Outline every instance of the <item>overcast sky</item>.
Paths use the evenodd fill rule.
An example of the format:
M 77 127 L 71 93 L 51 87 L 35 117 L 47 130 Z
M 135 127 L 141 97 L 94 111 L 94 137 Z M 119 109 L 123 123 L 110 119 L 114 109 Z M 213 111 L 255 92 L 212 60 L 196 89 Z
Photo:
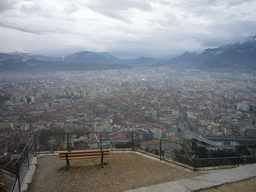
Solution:
M 233 43 L 247 37 L 256 35 L 256 0 L 173 0 L 169 1 L 165 0 L 0 0 L 0 52 L 12 52 L 16 51 L 21 52 L 40 53 L 46 55 L 64 55 L 78 51 L 85 51 L 108 52 L 120 58 L 127 58 L 143 56 L 161 57 L 161 56 L 181 54 L 186 51 L 195 51 L 199 52 L 205 49 Z

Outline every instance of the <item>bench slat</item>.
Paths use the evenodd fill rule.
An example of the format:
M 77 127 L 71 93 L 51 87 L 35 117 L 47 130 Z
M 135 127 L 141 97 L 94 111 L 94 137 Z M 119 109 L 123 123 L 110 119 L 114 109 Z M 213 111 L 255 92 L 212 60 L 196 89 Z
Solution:
M 109 152 L 111 150 L 87 150 L 83 151 L 72 151 L 67 153 L 84 153 L 93 152 L 91 153 L 96 152 L 101 152 L 101 151 L 105 152 Z M 64 153 L 66 152 L 61 152 Z
M 67 153 L 69 157 L 74 156 L 95 156 L 93 155 L 97 156 L 101 156 L 102 155 L 101 151 L 100 153 L 80 153 L 76 154 L 72 153 L 74 154 Z M 66 157 L 66 153 L 62 153 L 64 154 L 59 154 L 60 157 Z M 109 155 L 109 152 L 104 152 L 103 155 Z
M 98 152 L 81 152 L 77 153 L 73 152 L 66 152 L 70 155 L 75 155 L 79 154 L 83 155 L 92 154 L 101 154 L 102 152 L 100 151 L 96 151 Z M 103 153 L 104 154 L 109 154 L 109 151 L 103 151 Z M 59 153 L 59 155 L 64 155 L 67 153 Z
M 88 153 L 100 153 L 103 151 L 96 150 L 98 151 L 94 150 L 96 151 L 83 151 L 73 152 L 75 151 L 71 152 L 63 152 L 58 154 L 67 154 L 65 153 L 71 154 L 75 154 Z M 103 150 L 104 153 L 109 152 L 109 150 Z
M 101 150 L 92 150 L 88 151 L 75 151 L 67 152 L 71 154 L 74 153 L 74 154 L 81 153 L 95 153 L 102 152 Z M 109 151 L 109 150 L 103 150 L 103 152 L 110 152 Z M 60 152 L 63 153 L 67 153 L 65 152 Z
M 88 156 L 101 156 L 102 154 L 100 153 L 98 154 L 68 154 L 68 157 L 73 157 Z M 59 155 L 60 159 L 62 157 L 66 157 L 66 154 L 62 155 Z M 109 153 L 104 153 L 103 152 L 103 156 L 109 155 Z

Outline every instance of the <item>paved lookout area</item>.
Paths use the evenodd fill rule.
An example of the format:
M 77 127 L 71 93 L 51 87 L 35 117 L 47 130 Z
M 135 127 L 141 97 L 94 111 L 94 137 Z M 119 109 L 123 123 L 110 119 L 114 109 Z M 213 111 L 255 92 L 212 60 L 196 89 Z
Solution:
M 221 171 L 205 175 L 194 177 L 193 177 L 186 179 L 182 179 L 178 181 L 169 182 L 152 186 L 148 187 L 138 188 L 140 189 L 130 190 L 126 192 L 182 192 L 189 192 L 196 191 L 222 185 L 224 184 L 236 182 L 251 178 L 256 176 L 256 164 L 252 164 L 250 165 L 246 165 L 231 169 Z

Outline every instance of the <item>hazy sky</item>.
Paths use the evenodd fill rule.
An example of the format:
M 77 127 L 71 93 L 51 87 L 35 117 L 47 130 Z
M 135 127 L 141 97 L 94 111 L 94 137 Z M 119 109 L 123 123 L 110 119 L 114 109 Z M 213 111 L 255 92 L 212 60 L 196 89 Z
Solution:
M 162 57 L 160 56 L 180 54 L 186 51 L 201 51 L 206 48 L 224 45 L 235 42 L 243 38 L 256 35 L 256 0 L 173 0 L 169 1 L 165 0 L 0 0 L 0 52 L 12 52 L 17 51 L 21 52 L 40 53 L 50 55 L 56 55 L 72 53 L 78 51 L 94 51 L 98 52 L 105 51 L 122 58 L 145 56 Z

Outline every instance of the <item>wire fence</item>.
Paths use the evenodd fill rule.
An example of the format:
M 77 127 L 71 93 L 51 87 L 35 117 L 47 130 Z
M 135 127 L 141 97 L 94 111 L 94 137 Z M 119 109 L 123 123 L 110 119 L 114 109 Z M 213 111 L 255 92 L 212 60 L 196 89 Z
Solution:
M 15 163 L 16 167 L 15 174 L 16 172 L 16 181 L 11 191 L 21 191 L 21 186 L 24 182 L 33 158 L 37 154 L 52 153 L 60 151 L 95 150 L 109 149 L 112 150 L 136 150 L 166 161 L 178 163 L 183 166 L 187 166 L 196 171 L 198 168 L 224 166 L 238 166 L 241 164 L 256 163 L 256 144 L 249 144 L 232 146 L 210 147 L 209 148 L 195 145 L 193 142 L 189 142 L 185 140 L 182 140 L 176 137 L 159 139 L 160 138 L 154 138 L 150 135 L 140 132 L 63 132 L 43 132 L 37 135 L 33 135 L 25 147 Z
M 169 141 L 165 139 L 154 139 L 154 140 L 143 142 L 140 144 L 138 149 L 143 151 L 150 155 L 157 157 L 161 160 L 171 161 L 172 162 L 176 162 L 188 166 L 192 169 L 197 170 L 197 168 L 213 167 L 228 166 L 238 166 L 241 164 L 256 163 L 256 144 L 247 144 L 230 146 L 212 147 L 214 146 L 208 147 L 196 146 L 190 145 L 186 142 L 180 140 L 178 141 Z
M 19 156 L 15 163 L 16 169 L 16 180 L 13 186 L 12 191 L 16 192 L 17 191 L 21 191 L 21 186 L 25 179 L 30 168 L 30 163 L 31 165 L 32 161 L 36 154 L 36 135 L 33 135 L 28 142 Z
M 52 153 L 56 151 L 68 151 L 81 150 L 104 149 L 111 149 L 116 150 L 126 148 L 132 148 L 133 132 L 117 132 L 113 133 L 105 132 L 79 132 L 65 133 L 54 132 L 50 133 L 43 133 L 38 136 L 37 143 L 37 153 Z

